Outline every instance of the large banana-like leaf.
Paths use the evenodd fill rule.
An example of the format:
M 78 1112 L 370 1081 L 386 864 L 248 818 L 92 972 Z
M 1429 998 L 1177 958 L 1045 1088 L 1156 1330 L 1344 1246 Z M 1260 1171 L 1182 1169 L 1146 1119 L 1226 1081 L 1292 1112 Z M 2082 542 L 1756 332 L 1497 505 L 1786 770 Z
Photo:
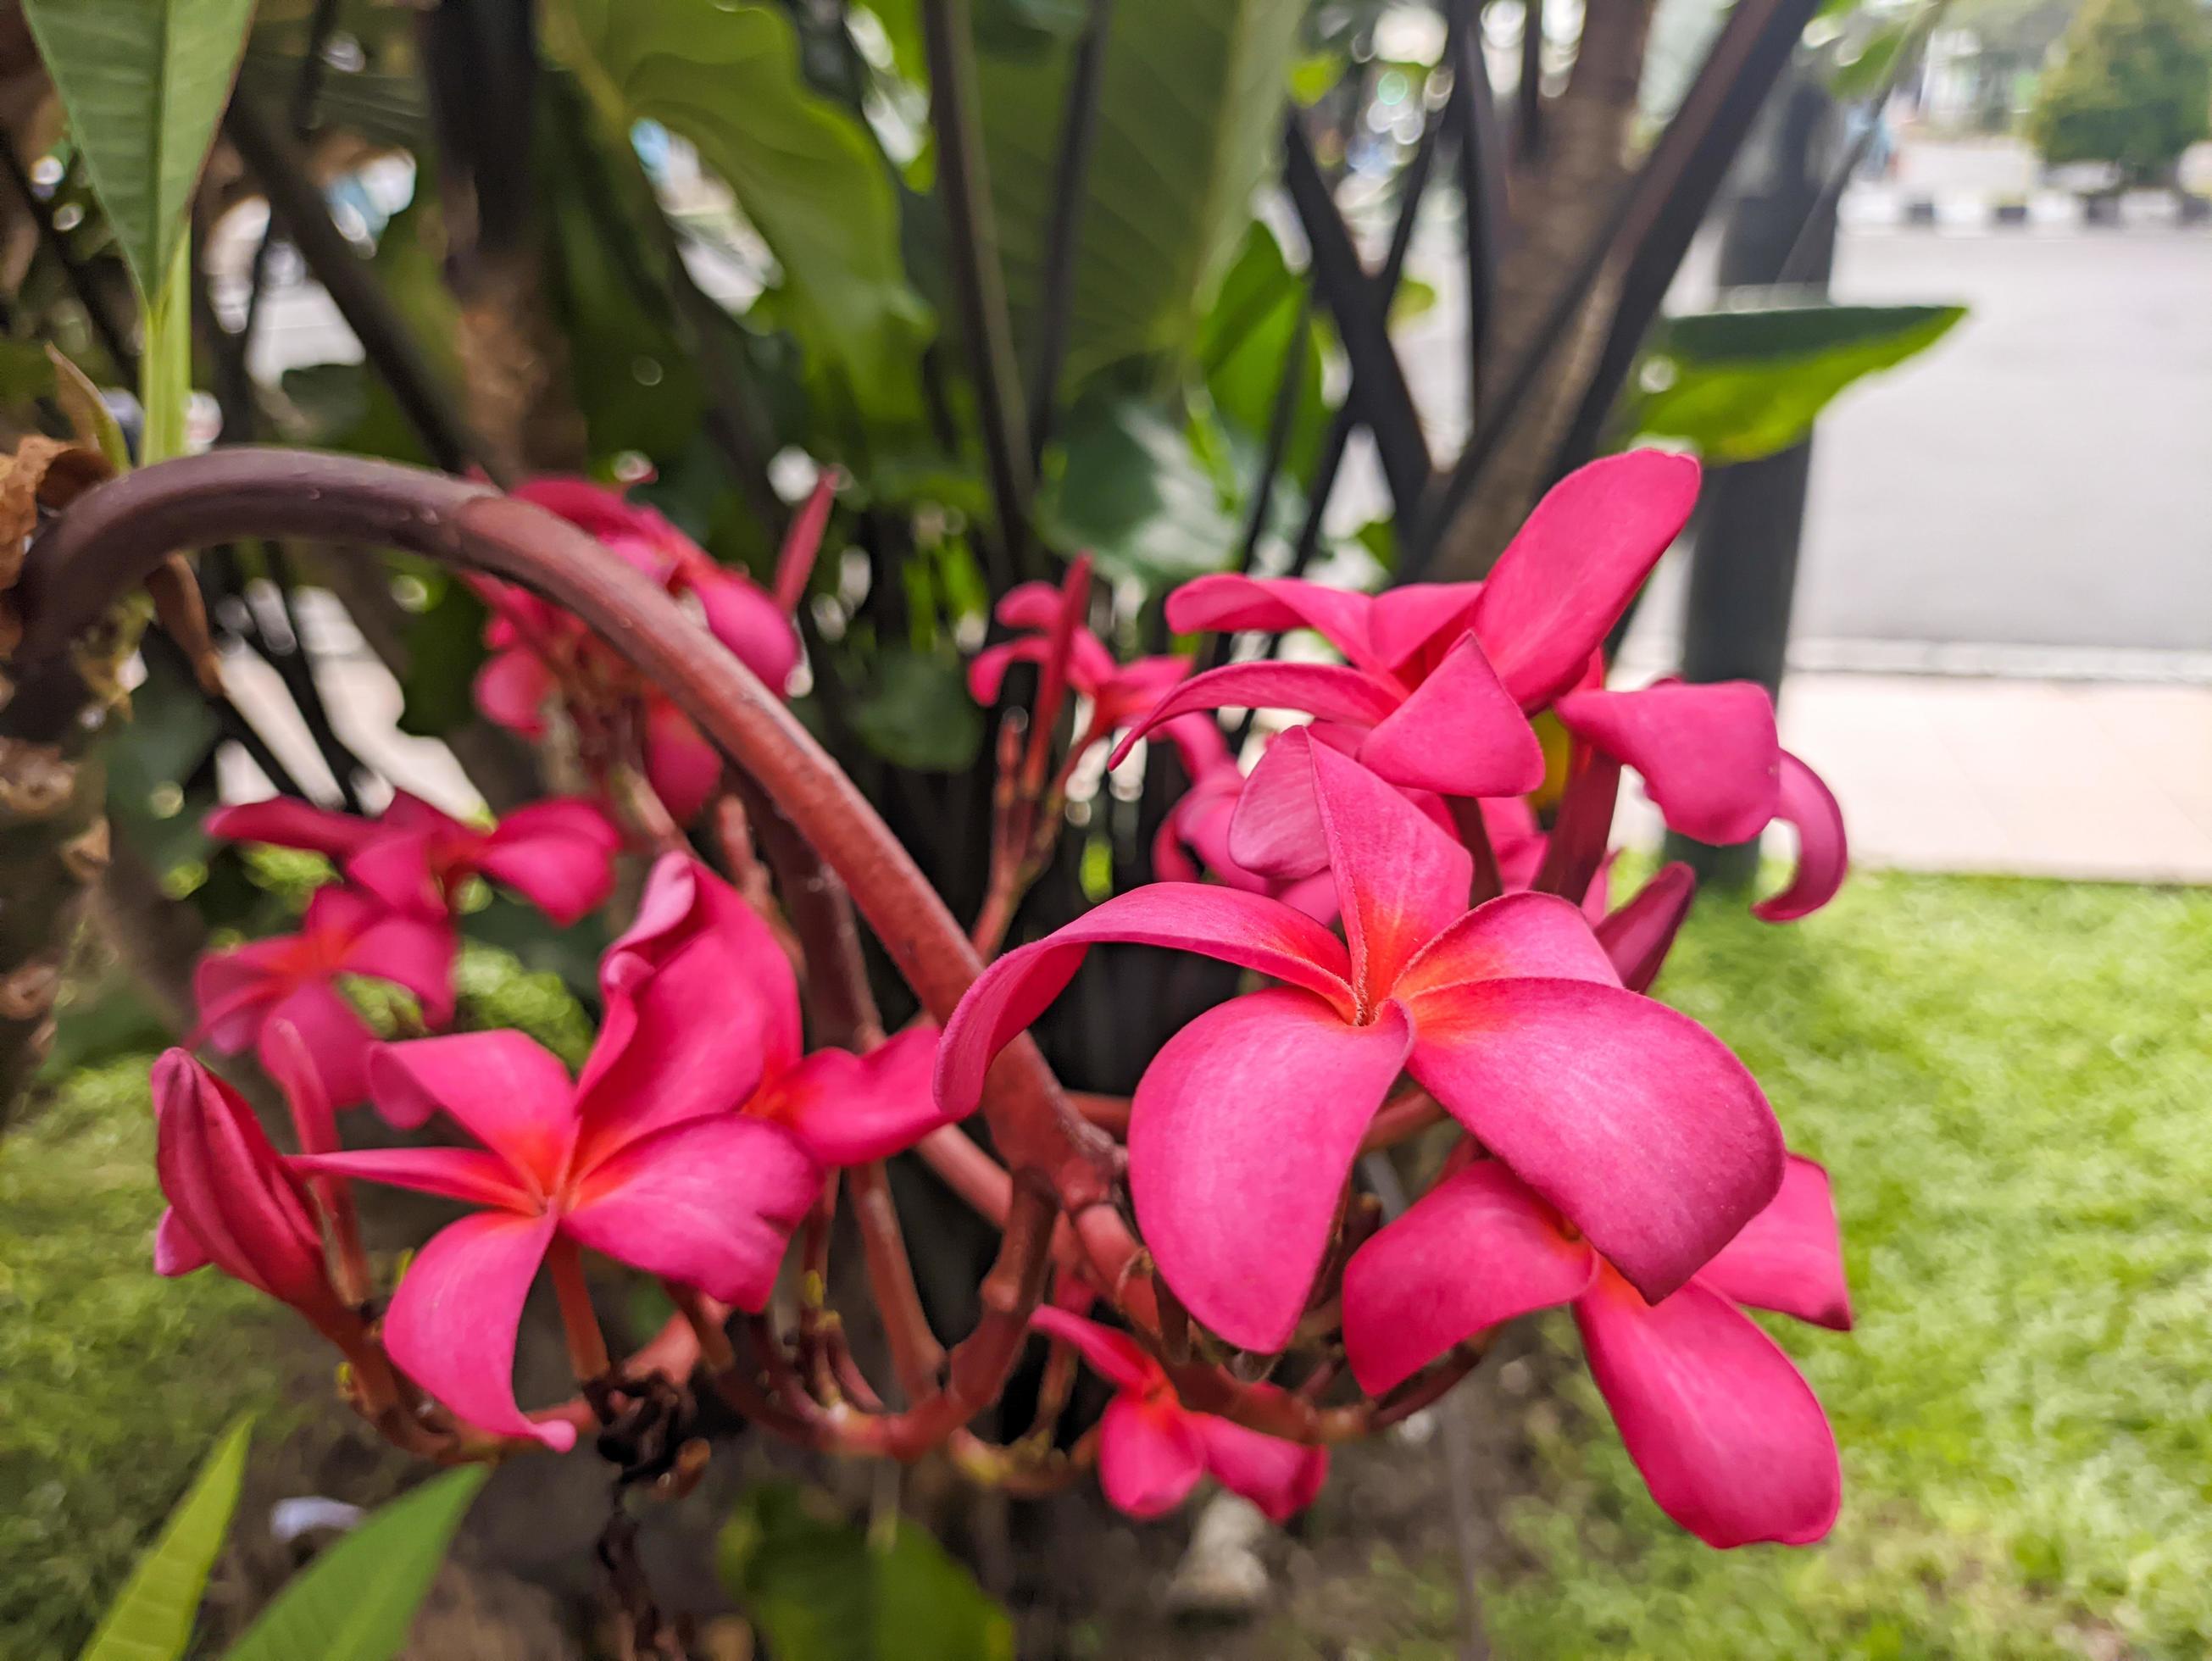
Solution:
M 1251 217 L 1252 198 L 1275 146 L 1305 0 L 1114 0 L 1102 81 L 1097 137 L 1085 187 L 1066 375 L 1072 387 L 1101 369 L 1132 360 L 1179 359 L 1191 349 L 1215 288 L 1237 252 Z M 1073 48 L 1047 39 L 1026 48 L 981 42 L 980 72 L 985 145 L 1010 300 L 1020 338 L 1033 338 L 1054 198 L 1054 168 L 1063 125 Z
M 784 316 L 810 350 L 841 366 L 857 407 L 883 420 L 906 420 L 919 410 L 919 357 L 927 333 L 927 311 L 907 282 L 899 245 L 897 202 L 887 167 L 858 119 L 811 89 L 803 80 L 792 22 L 777 5 L 714 0 L 567 0 L 555 10 L 549 34 L 556 53 L 578 76 L 616 132 L 626 133 L 639 119 L 654 120 L 695 146 L 703 164 L 727 185 L 781 266 Z
M 41 54 L 67 113 L 73 140 L 82 152 L 99 200 L 143 295 L 151 299 L 161 292 L 216 123 L 224 109 L 242 52 L 254 0 L 26 0 L 25 9 Z
M 240 1493 L 250 1439 L 251 1423 L 243 1419 L 233 1424 L 202 1466 L 191 1487 L 171 1514 L 155 1544 L 140 1561 L 81 1656 L 80 1661 L 173 1661 L 183 1655 L 190 1640 L 208 1575 L 222 1548 Z

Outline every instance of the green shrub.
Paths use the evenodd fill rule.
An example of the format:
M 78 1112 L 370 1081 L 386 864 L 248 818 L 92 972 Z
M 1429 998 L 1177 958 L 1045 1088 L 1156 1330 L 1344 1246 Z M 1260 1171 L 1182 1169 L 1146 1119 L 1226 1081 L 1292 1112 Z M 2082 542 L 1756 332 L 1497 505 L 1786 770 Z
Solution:
M 2028 119 L 2028 135 L 2047 163 L 2105 162 L 2116 166 L 2127 183 L 2166 181 L 2184 149 L 2212 131 L 2212 36 L 2195 0 L 2088 0 L 2062 40 L 2063 61 L 2045 76 Z

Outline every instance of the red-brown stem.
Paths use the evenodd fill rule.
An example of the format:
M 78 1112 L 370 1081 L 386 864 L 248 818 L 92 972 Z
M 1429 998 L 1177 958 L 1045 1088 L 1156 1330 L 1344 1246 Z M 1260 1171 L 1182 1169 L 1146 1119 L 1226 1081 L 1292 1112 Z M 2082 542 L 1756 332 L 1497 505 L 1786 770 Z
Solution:
M 1126 1140 L 1131 1104 L 1127 1097 L 1071 1091 L 1066 1096 L 1073 1106 L 1091 1124 L 1120 1140 Z
M 1445 1118 L 1442 1106 L 1420 1086 L 1409 1085 L 1389 1097 L 1371 1122 L 1363 1137 L 1359 1151 L 1364 1153 L 1393 1147 Z
M 853 1210 L 861 1237 L 872 1296 L 884 1326 L 896 1374 L 909 1403 L 923 1399 L 940 1384 L 945 1354 L 930 1327 L 920 1298 L 884 1167 L 878 1162 L 852 1167 L 846 1177 Z
M 824 1381 L 823 1339 L 830 1268 L 830 1251 L 839 1188 L 839 1174 L 834 1169 L 824 1177 L 819 1194 L 804 1222 L 801 1238 L 800 1273 L 795 1346 L 799 1368 L 820 1387 Z
M 703 1350 L 699 1333 L 680 1307 L 652 1339 L 626 1357 L 617 1377 L 623 1382 L 635 1384 L 656 1378 L 678 1384 L 689 1378 L 700 1364 Z M 563 1420 L 584 1434 L 597 1429 L 599 1421 L 586 1398 L 580 1395 L 555 1409 L 532 1415 L 541 1421 Z
M 1477 799 L 1455 796 L 1444 798 L 1460 838 L 1473 857 L 1474 869 L 1469 900 L 1470 907 L 1481 905 L 1503 892 L 1502 877 L 1495 852 Z
M 556 1234 L 547 1251 L 547 1262 L 555 1287 L 574 1377 L 582 1383 L 592 1383 L 608 1377 L 612 1366 L 584 1275 L 580 1250 L 574 1242 Z
M 1033 804 L 1042 797 L 1051 746 L 1068 684 L 1073 641 L 1088 601 L 1092 566 L 1089 554 L 1081 554 L 1070 563 L 1063 581 L 1060 609 L 1054 618 L 1041 669 L 1029 737 L 1029 747 L 1021 777 L 1021 796 Z
M 806 992 L 805 1002 L 817 1043 L 866 1050 L 883 1040 L 882 1023 L 871 987 L 850 896 L 844 883 L 824 867 L 821 857 L 757 785 L 740 774 L 732 783 L 747 806 L 753 829 L 782 895 L 783 910 L 800 946 Z

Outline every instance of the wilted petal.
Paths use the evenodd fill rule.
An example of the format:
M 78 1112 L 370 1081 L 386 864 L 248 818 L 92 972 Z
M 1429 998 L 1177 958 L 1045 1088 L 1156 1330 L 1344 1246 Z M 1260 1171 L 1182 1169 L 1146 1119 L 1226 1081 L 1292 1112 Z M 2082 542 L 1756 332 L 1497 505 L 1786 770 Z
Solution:
M 1779 1311 L 1814 1323 L 1841 1330 L 1850 1329 L 1851 1317 L 1838 1228 L 1827 1174 L 1819 1163 L 1795 1154 L 1789 1157 L 1779 1193 L 1698 1273 L 1698 1281 L 1735 1302 Z
M 1118 1395 L 1108 1406 L 1101 1421 L 1098 1464 L 1101 1487 L 1109 1502 L 1126 1514 L 1143 1521 L 1163 1515 L 1180 1505 L 1197 1483 L 1204 1469 L 1203 1449 L 1191 1416 L 1170 1401 L 1146 1401 L 1130 1395 Z
M 1626 904 L 1605 916 L 1596 927 L 1596 934 L 1626 989 L 1642 993 L 1652 984 L 1691 907 L 1696 891 L 1696 878 L 1690 866 L 1677 861 L 1664 867 Z
M 1404 699 L 1402 691 L 1371 675 L 1344 666 L 1257 661 L 1209 670 L 1184 681 L 1125 734 L 1109 760 L 1117 766 L 1146 733 L 1179 715 L 1229 706 L 1302 710 L 1324 720 L 1344 721 L 1362 727 L 1373 727 L 1387 718 Z
M 717 1113 L 666 1128 L 629 1142 L 575 1183 L 562 1231 L 608 1256 L 751 1311 L 763 1308 L 771 1290 L 790 1233 L 821 1191 L 822 1174 L 793 1136 L 781 1128 L 738 1115 Z
M 1694 1282 L 1653 1306 L 1617 1276 L 1603 1274 L 1576 1310 L 1592 1373 L 1656 1503 L 1675 1522 L 1717 1548 L 1761 1542 L 1806 1544 L 1826 1535 L 1839 1509 L 1842 1482 L 1833 1435 L 1814 1395 L 1787 1357 L 1755 1324 L 1717 1294 Z
M 1571 1303 L 1588 1289 L 1599 1265 L 1591 1247 L 1565 1234 L 1558 1214 L 1496 1160 L 1477 1160 L 1446 1179 L 1359 1248 L 1344 1270 L 1344 1347 L 1355 1378 L 1369 1395 L 1380 1395 L 1480 1331 L 1537 1310 Z
M 1229 572 L 1202 575 L 1182 585 L 1168 597 L 1165 610 L 1170 628 L 1179 633 L 1206 631 L 1262 631 L 1279 634 L 1308 628 L 1320 633 L 1349 660 L 1363 667 L 1382 667 L 1370 645 L 1368 618 L 1376 601 L 1368 596 L 1296 578 L 1258 579 Z
M 524 1303 L 555 1232 L 556 1218 L 487 1211 L 447 1226 L 415 1255 L 394 1295 L 382 1329 L 386 1348 L 400 1369 L 460 1418 L 494 1433 L 532 1438 L 563 1452 L 575 1442 L 574 1429 L 564 1421 L 532 1422 L 514 1399 L 514 1357 Z
M 1267 1435 L 1216 1415 L 1190 1413 L 1187 1417 L 1200 1438 L 1206 1470 L 1231 1492 L 1249 1500 L 1279 1527 L 1311 1503 L 1325 1483 L 1328 1465 L 1328 1451 Z
M 1841 809 L 1832 794 L 1815 772 L 1792 754 L 1781 752 L 1780 792 L 1777 816 L 1796 826 L 1799 840 L 1798 863 L 1787 888 L 1753 906 L 1753 914 L 1765 921 L 1777 922 L 1794 920 L 1822 908 L 1839 890 L 1848 872 L 1848 849 Z
M 1413 999 L 1415 1041 L 1408 1064 L 1413 1076 L 1487 1147 L 1579 1229 L 1646 1296 L 1662 1297 L 1681 1285 L 1771 1199 L 1780 1183 L 1784 1155 L 1780 1130 L 1755 1080 L 1725 1046 L 1691 1019 L 1638 994 L 1584 980 L 1504 979 L 1468 983 Z
M 1547 493 L 1494 567 L 1473 611 L 1474 631 L 1506 687 L 1526 709 L 1537 709 L 1573 684 L 1642 582 L 1685 524 L 1697 499 L 1698 464 L 1686 457 L 1644 449 L 1598 459 L 1571 473 Z
M 992 963 L 965 995 L 947 1026 L 939 1052 L 934 1090 L 941 1107 L 952 1116 L 964 1116 L 978 1102 L 990 1061 L 1060 995 L 1094 943 L 1124 942 L 1188 950 L 1251 969 L 1321 995 L 1349 1013 L 1353 1005 L 1343 942 L 1312 918 L 1265 896 L 1206 885 L 1165 883 L 1152 885 L 1113 897 L 1042 940 L 1006 953 Z
M 545 708 L 557 689 L 554 674 L 531 648 L 520 645 L 508 647 L 489 656 L 479 669 L 474 684 L 474 698 L 480 712 L 495 724 L 525 737 L 539 738 L 546 730 Z
M 1032 1312 L 1030 1324 L 1036 1330 L 1071 1345 L 1099 1375 L 1122 1390 L 1142 1392 L 1164 1381 L 1159 1367 L 1127 1334 L 1103 1326 L 1063 1309 L 1047 1305 Z
M 836 1050 L 818 1050 L 767 1084 L 747 1106 L 748 1113 L 787 1127 L 820 1165 L 838 1168 L 883 1159 L 904 1150 L 951 1120 L 938 1108 L 932 1085 L 939 1031 L 933 1024 L 902 1031 L 862 1056 Z
M 1777 811 L 1780 757 L 1771 702 L 1765 689 L 1749 681 L 1692 684 L 1666 681 L 1634 692 L 1582 691 L 1561 698 L 1555 708 L 1559 719 L 1577 737 L 1639 772 L 1670 828 L 1703 842 L 1722 846 L 1757 837 Z
M 575 1138 L 577 1116 L 568 1072 L 556 1057 L 520 1031 L 501 1030 L 380 1044 L 371 1059 L 368 1080 L 378 1108 L 391 1123 L 404 1129 L 421 1125 L 436 1110 L 445 1110 L 476 1140 L 548 1192 L 560 1177 Z
M 1460 797 L 1513 796 L 1534 789 L 1543 782 L 1546 768 L 1542 748 L 1516 703 L 1501 684 L 1472 635 L 1463 636 L 1401 706 L 1376 726 L 1358 753 L 1362 763 L 1394 783 Z
M 378 835 L 376 824 L 353 815 L 321 808 L 294 798 L 277 797 L 258 801 L 222 807 L 208 815 L 204 827 L 210 837 L 312 851 L 338 860 Z
M 1406 999 L 1474 982 L 1510 978 L 1540 978 L 1586 981 L 1608 987 L 1618 983 L 1611 962 L 1581 910 L 1556 896 L 1522 891 L 1499 897 L 1471 911 L 1428 943 L 1393 985 L 1393 995 Z
M 1350 1025 L 1326 1003 L 1305 992 L 1278 988 L 1234 999 L 1201 1014 L 1166 1043 L 1145 1072 L 1133 1099 L 1128 1136 L 1130 1189 L 1142 1234 L 1168 1284 L 1197 1318 L 1230 1343 L 1265 1353 L 1281 1349 L 1295 1327 L 1329 1241 L 1340 1199 L 1364 1129 L 1405 1063 L 1410 1029 L 1395 1004 L 1368 1025 Z

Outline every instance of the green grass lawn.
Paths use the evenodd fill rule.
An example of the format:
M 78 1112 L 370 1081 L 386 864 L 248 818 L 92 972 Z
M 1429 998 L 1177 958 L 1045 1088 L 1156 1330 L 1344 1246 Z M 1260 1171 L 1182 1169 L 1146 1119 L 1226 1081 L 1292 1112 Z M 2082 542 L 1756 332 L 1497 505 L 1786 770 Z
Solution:
M 2027 882 L 1889 876 L 1856 879 L 1831 910 L 1792 928 L 1769 928 L 1716 900 L 1686 934 L 1658 990 L 1734 1044 L 1763 1082 L 1795 1147 L 1829 1164 L 1841 1216 L 1858 1326 L 1847 1336 L 1771 1322 L 1828 1407 L 1842 1450 L 1847 1498 L 1839 1526 L 1821 1548 L 1713 1553 L 1668 1526 L 1647 1498 L 1579 1368 L 1566 1427 L 1542 1449 L 1561 1506 L 1524 1507 L 1513 1522 L 1547 1568 L 1495 1592 L 1489 1618 L 1503 1656 L 1546 1657 L 2203 1658 L 2212 1644 L 2212 894 Z
M 1717 900 L 1694 921 L 1659 989 L 1731 1041 L 1761 1077 L 1796 1146 L 1831 1165 L 1860 1323 L 1848 1337 L 1774 1323 L 1829 1407 L 1844 1455 L 1846 1510 L 1824 1547 L 1714 1554 L 1670 1528 L 1649 1501 L 1578 1369 L 1563 1412 L 1538 1413 L 1547 1503 L 1519 1506 L 1512 1523 L 1542 1567 L 1494 1589 L 1488 1615 L 1501 1657 L 1545 1658 L 2201 1658 L 2212 1650 L 2212 893 L 1883 876 L 1856 879 L 1832 910 L 1792 928 L 1766 928 Z M 258 1367 L 250 1296 L 210 1274 L 164 1284 L 148 1268 L 157 1206 L 142 1063 L 86 1074 L 0 1145 L 0 1652 L 65 1655 L 235 1403 L 271 1391 L 275 1369 Z M 556 1025 L 543 1010 L 518 1007 L 507 1018 Z

